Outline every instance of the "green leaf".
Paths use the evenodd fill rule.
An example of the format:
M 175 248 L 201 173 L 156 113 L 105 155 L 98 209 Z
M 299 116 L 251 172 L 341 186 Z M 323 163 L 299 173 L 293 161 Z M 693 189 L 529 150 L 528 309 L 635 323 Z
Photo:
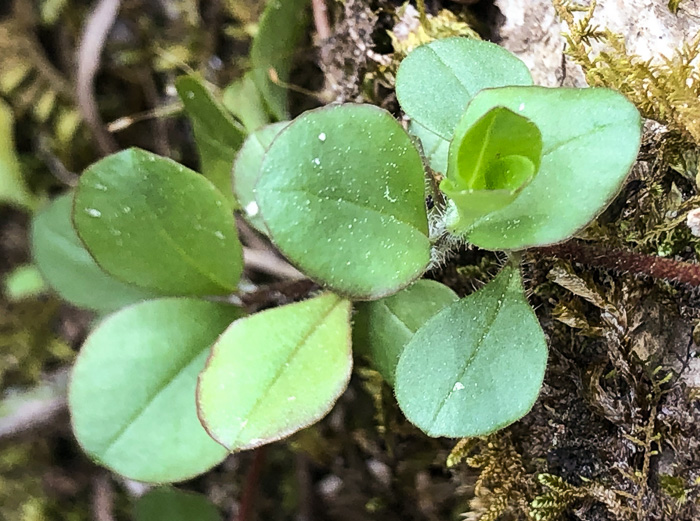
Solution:
M 283 438 L 317 421 L 326 415 L 347 386 L 352 366 L 350 339 L 350 319 L 351 303 L 328 293 L 310 300 L 273 309 L 239 320 L 223 333 L 213 348 L 212 354 L 200 378 L 198 388 L 198 401 L 200 418 L 212 437 L 232 451 L 248 449 Z
M 429 320 L 415 335 L 405 348 L 397 365 L 395 390 L 398 402 L 407 419 L 431 436 L 468 437 L 484 435 L 506 426 L 525 415 L 531 408 L 539 393 L 547 362 L 547 348 L 544 335 L 537 319 L 524 297 L 520 276 L 516 267 L 506 266 L 496 278 L 479 291 L 449 306 Z
M 527 66 L 510 52 L 494 43 L 458 37 L 435 40 L 412 51 L 402 62 L 397 73 L 396 84 L 396 94 L 401 107 L 409 117 L 447 141 L 451 140 L 455 129 L 467 105 L 476 94 L 483 89 L 513 85 L 532 85 L 532 80 Z
M 110 274 L 124 281 L 168 295 L 202 295 L 225 294 L 234 292 L 242 271 L 242 248 L 238 240 L 231 208 L 219 191 L 205 178 L 171 160 L 137 149 L 130 149 L 105 158 L 88 168 L 82 176 L 76 192 L 73 219 L 79 235 L 98 264 Z
M 289 75 L 293 62 L 293 56 L 296 46 L 303 35 L 307 24 L 307 7 L 310 0 L 268 0 L 265 10 L 259 22 L 258 31 L 253 41 L 250 54 L 250 58 L 253 68 L 253 78 L 270 113 L 278 120 L 290 119 L 287 108 L 287 93 L 285 88 L 279 85 L 280 82 L 285 83 L 289 81 Z M 277 81 L 272 81 L 271 72 L 276 76 Z
M 139 301 L 155 297 L 155 293 L 122 282 L 105 273 L 96 263 L 84 247 L 73 227 L 71 220 L 71 213 L 73 202 L 73 194 L 69 193 L 58 197 L 49 206 L 38 213 L 33 218 L 30 235 L 33 258 L 39 270 L 48 284 L 64 299 L 79 307 L 91 309 L 100 312 L 109 312 Z
M 246 136 L 246 131 L 230 117 L 224 106 L 217 101 L 197 77 L 190 76 L 182 76 L 176 82 L 176 88 L 191 121 L 200 158 L 202 174 L 207 178 L 228 198 L 230 203 L 234 204 L 231 182 L 231 170 L 235 155 L 241 146 Z
M 440 184 L 440 189 L 454 202 L 453 222 L 448 218 L 447 228 L 457 234 L 462 234 L 478 219 L 510 204 L 537 174 L 540 164 L 542 149 L 542 136 L 534 123 L 506 108 L 495 107 L 474 123 L 468 115 L 458 125 L 449 150 L 449 160 L 447 176 Z
M 353 336 L 353 348 L 357 351 L 366 352 L 375 367 L 390 385 L 394 384 L 396 366 L 403 350 L 418 329 L 433 316 L 445 307 L 459 299 L 457 295 L 448 287 L 438 282 L 430 280 L 420 280 L 407 288 L 390 297 L 371 302 L 365 302 L 357 304 L 357 312 L 354 317 Z
M 290 122 L 279 122 L 264 127 L 249 135 L 235 159 L 233 171 L 233 190 L 239 204 L 243 210 L 243 215 L 250 224 L 263 234 L 267 235 L 267 231 L 259 209 L 255 194 L 255 186 L 259 178 L 263 158 L 275 137 L 287 126 Z
M 249 72 L 240 79 L 232 83 L 224 90 L 222 102 L 227 109 L 237 118 L 242 122 L 248 132 L 252 132 L 270 123 L 270 121 L 260 92 L 255 84 L 252 72 Z
M 448 154 L 450 142 L 442 138 L 416 122 L 417 121 L 413 120 L 409 122 L 408 131 L 411 135 L 419 139 L 421 144 L 424 159 L 426 160 L 431 169 L 438 173 L 444 174 L 447 172 Z
M 159 487 L 149 492 L 137 500 L 134 507 L 134 521 L 221 521 L 222 517 L 216 507 L 203 495 L 167 487 Z
M 271 238 L 286 257 L 306 274 L 337 292 L 358 300 L 379 298 L 394 293 L 420 276 L 429 262 L 430 251 L 424 193 L 424 176 L 421 158 L 407 134 L 388 112 L 373 106 L 348 104 L 322 108 L 303 114 L 282 131 L 274 141 L 264 158 L 256 193 L 257 201 Z
M 0 203 L 10 203 L 31 210 L 37 205 L 34 197 L 26 186 L 15 149 L 13 134 L 14 119 L 10 107 L 0 99 Z
M 25 264 L 17 267 L 5 275 L 3 283 L 5 296 L 9 302 L 15 302 L 24 299 L 34 297 L 43 293 L 48 289 L 39 269 L 33 264 Z
M 128 478 L 146 482 L 170 482 L 184 480 L 204 472 L 224 459 L 228 452 L 208 436 L 197 417 L 195 394 L 197 376 L 204 366 L 212 344 L 220 333 L 233 321 L 241 316 L 241 311 L 233 306 L 191 299 L 163 299 L 138 304 L 124 309 L 108 317 L 88 337 L 74 366 L 69 394 L 69 403 L 75 435 L 84 450 L 99 463 Z
M 595 88 L 583 89 L 528 87 L 510 87 L 483 91 L 469 104 L 463 122 L 475 122 L 492 109 L 499 106 L 505 107 L 527 118 L 537 126 L 542 135 L 542 157 L 538 174 L 512 203 L 478 221 L 467 234 L 467 240 L 484 249 L 518 249 L 555 243 L 567 239 L 597 216 L 618 192 L 636 158 L 641 138 L 641 121 L 638 111 L 624 96 L 612 90 Z

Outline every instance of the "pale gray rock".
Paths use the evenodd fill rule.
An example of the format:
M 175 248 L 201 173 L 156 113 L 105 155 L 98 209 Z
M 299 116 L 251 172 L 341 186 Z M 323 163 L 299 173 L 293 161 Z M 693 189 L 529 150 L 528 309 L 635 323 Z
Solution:
M 567 25 L 560 22 L 556 16 L 551 0 L 494 0 L 505 20 L 498 31 L 502 45 L 517 55 L 530 67 L 536 84 L 548 86 L 566 85 L 581 86 L 586 84 L 582 72 L 567 59 L 565 68 L 562 56 L 566 40 L 560 34 L 568 30 Z M 593 19 L 593 24 L 623 35 L 629 51 L 645 60 L 650 59 L 655 62 L 662 62 L 665 57 L 670 57 L 685 42 L 692 40 L 700 31 L 700 0 L 682 0 L 678 14 L 673 14 L 668 8 L 668 0 L 599 0 Z M 593 46 L 597 53 L 603 46 Z

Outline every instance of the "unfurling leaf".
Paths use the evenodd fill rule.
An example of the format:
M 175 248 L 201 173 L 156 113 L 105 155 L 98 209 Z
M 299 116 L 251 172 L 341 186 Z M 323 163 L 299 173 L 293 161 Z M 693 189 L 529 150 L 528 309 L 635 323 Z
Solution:
M 495 107 L 475 123 L 469 119 L 460 121 L 450 146 L 447 176 L 440 184 L 440 188 L 452 201 L 452 219 L 448 219 L 448 229 L 458 235 L 468 230 L 475 221 L 510 204 L 533 179 L 539 170 L 542 148 L 541 134 L 534 123 L 504 107 Z

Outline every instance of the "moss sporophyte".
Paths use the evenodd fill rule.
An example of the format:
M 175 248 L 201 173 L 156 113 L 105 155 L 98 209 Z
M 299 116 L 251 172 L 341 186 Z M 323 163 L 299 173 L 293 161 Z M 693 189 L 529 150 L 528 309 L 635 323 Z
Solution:
M 161 482 L 182 480 L 205 471 L 233 451 L 254 447 L 286 436 L 324 417 L 347 386 L 352 366 L 352 350 L 369 358 L 393 390 L 406 417 L 430 436 L 473 437 L 502 428 L 526 414 L 537 398 L 547 363 L 546 338 L 525 296 L 516 251 L 563 242 L 594 219 L 619 191 L 639 149 L 641 126 L 639 112 L 621 94 L 608 90 L 534 87 L 527 66 L 503 48 L 486 42 L 450 37 L 417 48 L 402 61 L 395 80 L 398 100 L 410 122 L 407 132 L 390 113 L 374 106 L 353 103 L 327 106 L 250 132 L 213 98 L 195 77 L 182 78 L 177 86 L 194 128 L 204 167 L 203 176 L 168 159 L 134 148 L 106 157 L 85 171 L 74 193 L 35 219 L 35 249 L 39 266 L 56 263 L 43 255 L 42 244 L 51 226 L 62 226 L 65 269 L 50 280 L 62 292 L 70 272 L 89 272 L 92 282 L 87 291 L 100 292 L 102 311 L 114 311 L 90 334 L 75 365 L 69 399 L 75 434 L 86 451 L 104 465 L 135 480 Z M 300 271 L 324 288 L 316 297 L 247 316 L 226 297 L 237 292 L 244 259 L 232 215 L 235 208 Z M 507 252 L 510 259 L 493 281 L 461 300 L 444 284 L 420 279 L 430 265 L 434 246 L 446 237 L 481 248 Z M 438 205 L 428 211 L 426 201 L 427 174 L 440 176 Z M 243 139 L 230 179 L 223 168 Z

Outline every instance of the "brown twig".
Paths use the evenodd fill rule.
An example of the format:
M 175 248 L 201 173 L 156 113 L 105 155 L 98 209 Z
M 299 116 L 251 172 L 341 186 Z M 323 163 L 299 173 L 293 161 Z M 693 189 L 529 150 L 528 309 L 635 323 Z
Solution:
M 312 0 L 314 22 L 319 39 L 322 41 L 329 39 L 332 33 L 328 16 L 326 1 L 324 0 Z
M 113 510 L 114 508 L 114 491 L 109 474 L 102 473 L 95 478 L 92 503 L 93 514 L 95 521 L 115 521 Z
M 588 244 L 577 241 L 571 241 L 561 244 L 534 249 L 530 251 L 587 265 L 598 267 L 680 283 L 696 287 L 700 286 L 700 265 L 672 259 L 638 253 L 619 249 L 612 249 L 596 244 Z
M 0 439 L 19 435 L 29 430 L 37 428 L 44 428 L 66 409 L 67 403 L 68 369 L 62 369 L 46 378 L 45 381 L 33 388 L 21 393 L 6 397 L 0 402 L 0 407 L 4 410 L 3 415 L 0 419 Z
M 297 280 L 307 278 L 301 272 L 275 254 L 271 249 L 265 249 L 259 250 L 244 247 L 243 251 L 246 268 L 276 276 L 282 279 L 290 279 Z
M 94 91 L 94 81 L 99 67 L 101 54 L 110 30 L 113 25 L 120 7 L 121 0 L 99 0 L 97 6 L 88 18 L 81 37 L 78 53 L 77 90 L 78 105 L 82 115 L 93 133 L 97 145 L 104 156 L 117 151 L 118 147 L 115 139 L 106 129 L 99 113 Z
M 251 313 L 274 306 L 281 306 L 300 299 L 306 296 L 312 291 L 318 289 L 318 285 L 314 282 L 308 279 L 300 280 L 288 280 L 290 279 L 260 287 L 254 292 L 243 294 L 240 299 L 246 310 Z
M 255 500 L 259 486 L 260 477 L 265 463 L 267 447 L 263 446 L 255 450 L 252 462 L 246 477 L 245 486 L 241 497 L 240 507 L 237 514 L 232 517 L 232 521 L 252 521 L 254 517 Z

